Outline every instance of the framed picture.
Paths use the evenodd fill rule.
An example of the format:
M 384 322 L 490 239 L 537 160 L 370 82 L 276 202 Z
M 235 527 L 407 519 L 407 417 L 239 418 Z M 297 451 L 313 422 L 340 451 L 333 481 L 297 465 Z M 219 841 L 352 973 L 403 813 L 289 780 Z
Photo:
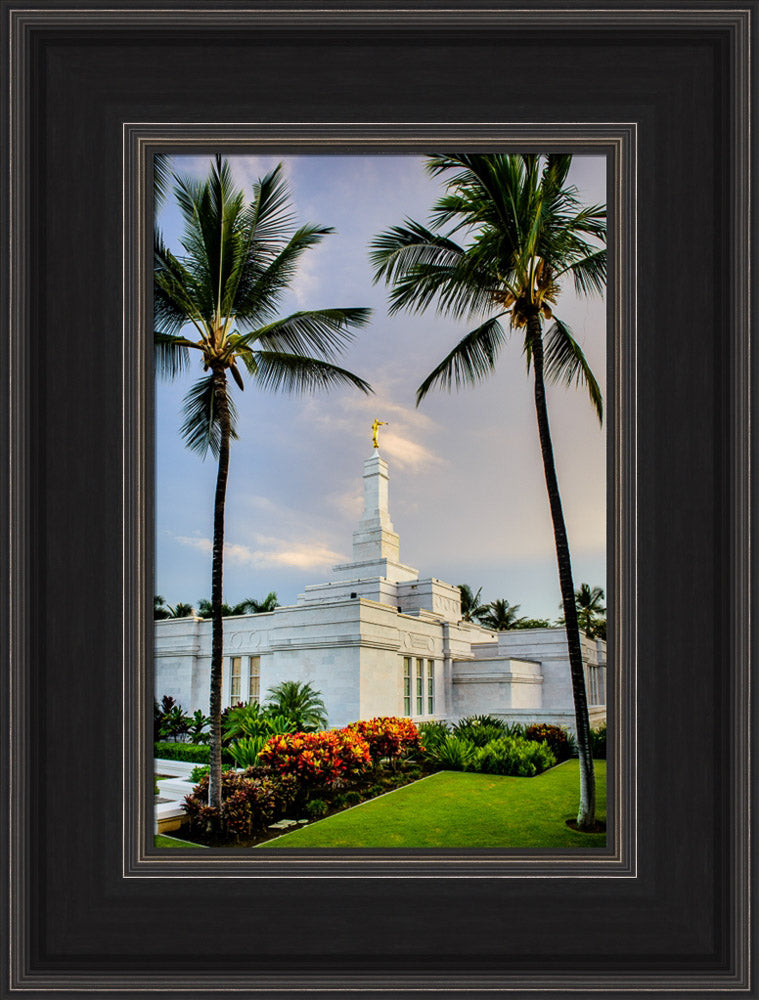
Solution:
M 236 130 L 241 150 L 249 142 L 257 153 L 214 157 L 176 154 L 160 162 L 174 177 L 174 189 L 158 192 L 155 308 L 160 350 L 189 351 L 183 370 L 159 353 L 156 387 L 156 592 L 154 670 L 155 718 L 158 846 L 176 853 L 178 839 L 216 848 L 256 847 L 255 853 L 237 859 L 248 873 L 260 868 L 261 850 L 333 846 L 459 849 L 444 865 L 454 871 L 465 847 L 487 848 L 541 848 L 540 856 L 519 858 L 519 868 L 547 865 L 546 849 L 560 848 L 550 866 L 605 860 L 630 865 L 635 823 L 620 813 L 606 830 L 606 643 L 602 613 L 585 618 L 579 643 L 595 757 L 597 807 L 584 835 L 566 825 L 576 821 L 580 765 L 570 759 L 577 726 L 541 448 L 534 448 L 535 409 L 523 362 L 525 331 L 494 299 L 488 315 L 462 321 L 481 330 L 484 352 L 495 360 L 477 394 L 433 393 L 415 410 L 414 395 L 423 377 L 468 331 L 456 315 L 386 315 L 384 284 L 373 288 L 370 247 L 396 235 L 376 236 L 380 218 L 425 217 L 444 189 L 417 154 L 387 155 L 387 137 L 325 124 L 322 137 L 339 152 L 284 157 L 275 148 L 299 133 L 281 126 L 276 139 L 256 128 Z M 575 290 L 570 273 L 546 284 L 545 367 L 557 456 L 576 573 L 592 574 L 595 606 L 603 608 L 606 564 L 606 430 L 603 421 L 607 326 L 616 302 L 631 316 L 634 285 L 620 279 L 634 226 L 618 216 L 619 194 L 633 184 L 634 136 L 602 127 L 558 131 L 501 126 L 499 139 L 480 126 L 435 126 L 422 141 L 440 148 L 545 148 L 554 158 L 451 161 L 442 171 L 519 168 L 516 184 L 549 184 L 559 170 L 568 205 L 576 205 L 584 283 Z M 235 380 L 228 388 L 237 434 L 226 458 L 183 424 L 210 377 L 193 363 L 212 349 L 193 321 L 177 318 L 174 280 L 201 262 L 184 249 L 197 246 L 190 235 L 207 183 L 241 208 L 249 199 L 274 206 L 265 233 L 278 232 L 279 245 L 265 251 L 275 272 L 302 230 L 294 215 L 305 202 L 334 222 L 335 231 L 310 235 L 287 279 L 294 291 L 275 285 L 282 319 L 237 320 L 247 333 Z M 208 599 L 194 607 L 181 597 L 207 589 L 212 575 L 209 500 L 224 468 L 224 602 L 220 684 L 226 768 L 260 766 L 265 737 L 286 736 L 263 753 L 269 767 L 296 767 L 298 796 L 231 821 L 200 808 L 188 826 L 185 799 L 202 773 L 195 762 L 209 759 L 209 667 L 215 631 Z M 492 801 L 479 819 L 462 789 L 490 788 L 488 775 L 546 775 L 531 785 L 562 806 L 541 829 L 516 818 L 521 808 L 504 799 L 502 821 L 492 822 Z M 610 756 L 613 814 L 634 779 L 628 741 L 635 726 L 619 720 L 634 709 L 633 671 L 610 688 L 611 735 L 623 741 Z M 346 728 L 351 749 L 356 735 L 369 741 L 356 767 L 323 755 L 319 773 L 300 770 L 300 755 L 324 754 Z M 473 576 L 481 583 L 519 589 L 520 602 L 482 597 L 468 614 L 458 587 L 444 581 Z M 335 821 L 327 845 L 303 820 L 372 800 L 392 789 L 404 793 Z M 414 801 L 419 794 L 449 801 L 444 828 L 424 832 Z M 150 178 L 151 148 L 166 142 L 134 131 L 134 175 Z M 616 266 L 605 303 L 607 188 Z M 320 709 L 318 726 L 293 709 L 296 684 Z M 328 342 L 327 361 L 304 363 L 294 384 L 292 345 L 318 358 Z M 376 812 L 408 802 L 408 831 Z M 611 370 L 634 373 L 623 352 L 620 324 Z M 556 387 L 550 376 L 559 346 L 572 352 Z M 337 314 L 307 307 L 334 299 L 355 305 Z M 331 735 L 288 738 L 293 728 L 332 730 Z M 268 605 L 244 598 L 265 579 Z M 136 312 L 145 314 L 150 288 L 136 287 Z M 139 760 L 144 726 L 137 723 L 130 760 Z M 367 147 L 360 155 L 339 153 L 345 141 Z M 634 422 L 619 406 L 611 427 Z M 318 871 L 326 859 L 317 852 L 304 870 Z M 465 767 L 481 777 L 437 774 Z M 136 837 L 148 827 L 135 807 Z M 500 781 L 503 794 L 529 784 Z M 139 677 L 126 701 L 139 705 Z M 181 130 L 197 144 L 202 127 Z M 137 221 L 144 213 L 136 203 L 126 213 Z M 622 488 L 610 504 L 623 510 Z M 373 378 L 366 392 L 358 370 Z M 511 742 L 539 739 L 543 748 Z M 365 832 L 347 828 L 366 819 Z
M 9 36 L 6 181 L 8 481 L 8 636 L 6 841 L 9 879 L 7 994 L 219 994 L 586 993 L 755 993 L 751 972 L 751 550 L 750 542 L 751 278 L 753 37 L 756 0 L 713 9 L 694 3 L 630 9 L 606 4 L 521 7 L 508 3 L 476 8 L 347 4 L 299 7 L 97 4 L 63 8 L 44 2 L 2 8 Z M 610 258 L 607 323 L 609 705 L 609 825 L 601 850 L 491 847 L 162 850 L 153 843 L 152 722 L 155 475 L 152 312 L 153 170 L 154 156 L 415 156 L 447 151 L 593 154 L 606 160 Z

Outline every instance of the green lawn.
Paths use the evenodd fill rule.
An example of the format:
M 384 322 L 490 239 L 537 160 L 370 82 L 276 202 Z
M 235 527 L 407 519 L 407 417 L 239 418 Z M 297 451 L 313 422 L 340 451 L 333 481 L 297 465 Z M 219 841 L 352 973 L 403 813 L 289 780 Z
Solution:
M 576 816 L 579 780 L 578 761 L 570 760 L 534 778 L 516 778 L 472 773 L 440 772 L 413 784 L 273 840 L 260 844 L 261 848 L 363 847 L 407 848 L 464 847 L 498 847 L 521 848 L 548 847 L 605 847 L 605 834 L 581 834 L 567 827 L 565 821 Z M 606 820 L 606 761 L 596 761 L 597 819 Z
M 204 845 L 199 844 L 164 835 L 154 835 L 154 846 L 161 848 L 204 848 Z

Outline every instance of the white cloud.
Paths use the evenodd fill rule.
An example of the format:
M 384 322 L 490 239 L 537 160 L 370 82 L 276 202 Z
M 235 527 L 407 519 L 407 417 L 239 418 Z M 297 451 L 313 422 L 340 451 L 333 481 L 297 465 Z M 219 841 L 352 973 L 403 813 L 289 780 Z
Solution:
M 349 523 L 357 522 L 361 515 L 363 506 L 363 497 L 360 480 L 357 476 L 355 483 L 350 489 L 340 493 L 331 493 L 326 498 L 326 507 L 336 509 L 344 519 Z
M 284 567 L 304 570 L 327 569 L 336 564 L 347 560 L 345 555 L 334 550 L 324 543 L 320 542 L 281 539 L 275 537 L 257 536 L 256 541 L 259 548 L 235 543 L 226 543 L 224 547 L 224 558 L 230 563 L 252 566 L 256 568 L 267 568 Z M 183 545 L 192 547 L 209 554 L 212 550 L 212 539 L 198 537 L 176 536 L 176 541 Z
M 201 537 L 175 536 L 176 541 L 185 546 L 196 548 L 202 552 L 207 553 L 211 553 L 213 547 L 211 539 Z
M 415 471 L 427 471 L 430 467 L 444 464 L 444 460 L 429 449 L 418 443 L 397 433 L 388 431 L 383 435 L 381 443 L 383 452 L 395 461 L 400 469 L 409 469 Z
M 311 248 L 299 258 L 297 270 L 289 285 L 289 291 L 295 297 L 298 307 L 303 310 L 316 307 L 314 303 L 316 294 L 321 290 L 322 282 L 320 271 L 320 254 L 324 248 L 317 246 Z
M 282 175 L 292 189 L 292 168 L 290 163 L 275 156 L 246 156 L 230 158 L 232 173 L 236 184 L 242 188 L 248 201 L 252 196 L 252 187 L 257 181 L 282 161 Z
M 334 437 L 340 432 L 355 433 L 357 427 L 365 426 L 367 444 L 371 439 L 371 425 L 375 416 L 386 423 L 379 431 L 380 453 L 390 458 L 403 470 L 415 472 L 424 472 L 446 463 L 446 459 L 439 455 L 425 442 L 439 431 L 436 423 L 427 415 L 397 402 L 392 398 L 390 386 L 373 380 L 375 394 L 371 397 L 347 395 L 333 401 L 333 405 L 326 407 L 320 402 L 308 399 L 303 408 L 303 415 L 308 421 L 327 428 Z

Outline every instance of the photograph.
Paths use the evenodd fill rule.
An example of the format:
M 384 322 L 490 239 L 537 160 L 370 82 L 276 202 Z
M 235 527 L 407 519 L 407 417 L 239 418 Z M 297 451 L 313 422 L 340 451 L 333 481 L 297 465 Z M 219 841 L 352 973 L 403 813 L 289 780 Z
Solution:
M 152 281 L 155 349 L 154 844 L 165 849 L 473 848 L 598 850 L 607 846 L 607 623 L 607 156 L 520 150 L 399 154 L 158 153 L 153 160 L 154 246 Z

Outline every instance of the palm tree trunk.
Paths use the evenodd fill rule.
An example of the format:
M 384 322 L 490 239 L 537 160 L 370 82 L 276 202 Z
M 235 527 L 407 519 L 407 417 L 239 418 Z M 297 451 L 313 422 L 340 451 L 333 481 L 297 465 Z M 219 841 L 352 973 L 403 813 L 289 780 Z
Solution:
M 214 404 L 218 417 L 221 435 L 215 492 L 211 595 L 212 615 L 212 648 L 210 674 L 209 796 L 209 805 L 221 809 L 221 755 L 222 745 L 221 722 L 221 702 L 223 639 L 223 619 L 222 608 L 223 586 L 223 554 L 226 488 L 228 475 L 230 435 L 231 431 L 225 371 L 222 365 L 213 368 L 214 390 Z
M 533 314 L 528 321 L 528 333 L 532 350 L 535 383 L 534 392 L 541 451 L 553 525 L 561 594 L 564 611 L 574 705 L 580 772 L 580 800 L 577 818 L 578 829 L 592 829 L 595 823 L 595 781 L 590 743 L 590 727 L 579 631 L 569 548 L 554 460 L 545 393 L 543 343 L 539 316 Z

